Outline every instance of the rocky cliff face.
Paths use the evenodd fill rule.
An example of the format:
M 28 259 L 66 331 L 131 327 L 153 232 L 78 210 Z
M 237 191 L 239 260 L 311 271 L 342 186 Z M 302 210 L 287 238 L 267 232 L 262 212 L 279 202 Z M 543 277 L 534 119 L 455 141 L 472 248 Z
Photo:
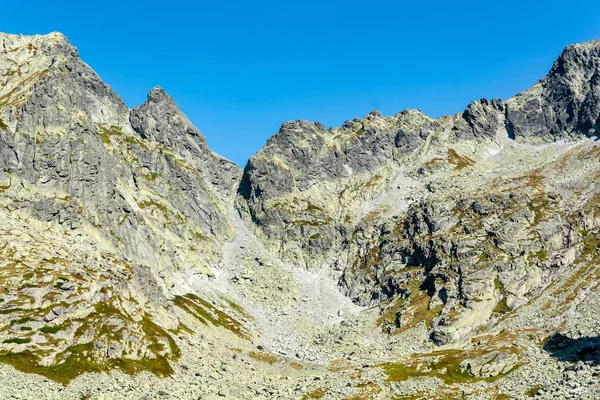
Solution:
M 345 219 L 353 220 L 354 200 L 368 200 L 389 189 L 384 181 L 393 181 L 400 173 L 390 171 L 413 167 L 429 153 L 442 151 L 452 145 L 469 146 L 468 152 L 474 154 L 488 142 L 505 138 L 520 141 L 547 142 L 574 135 L 595 136 L 600 116 L 597 81 L 600 44 L 595 41 L 584 44 L 569 46 L 561 55 L 547 76 L 531 88 L 505 102 L 498 100 L 472 102 L 462 114 L 435 120 L 414 111 L 406 111 L 385 119 L 379 112 L 373 112 L 361 120 L 348 121 L 343 127 L 326 130 L 322 125 L 301 121 L 286 123 L 248 163 L 240 186 L 241 208 L 257 226 L 259 235 L 285 258 L 298 262 L 304 260 L 308 266 L 331 258 L 329 251 L 343 239 L 351 226 L 343 223 Z M 451 155 L 457 163 L 470 161 L 459 159 L 461 155 Z
M 600 41 L 567 47 L 544 80 L 509 100 L 474 101 L 461 113 L 434 119 L 412 109 L 387 117 L 376 111 L 332 129 L 307 121 L 287 121 L 259 152 L 252 156 L 244 170 L 210 151 L 205 139 L 162 88 L 152 88 L 145 103 L 132 110 L 84 63 L 64 36 L 56 33 L 44 36 L 0 35 L 0 363 L 0 375 L 15 396 L 31 396 L 30 387 L 43 387 L 47 397 L 126 396 L 265 398 L 385 398 L 400 396 L 442 398 L 461 392 L 474 398 L 524 397 L 535 392 L 553 399 L 572 386 L 584 397 L 600 389 L 590 377 L 600 372 L 595 315 L 599 293 L 600 194 L 597 134 L 600 117 L 597 81 L 600 65 Z M 112 371 L 116 377 L 83 374 Z M 52 378 L 52 382 L 11 369 Z
M 328 129 L 318 123 L 296 121 L 283 124 L 279 132 L 269 140 L 264 148 L 251 158 L 244 172 L 239 191 L 238 207 L 256 226 L 257 234 L 284 259 L 303 264 L 308 267 L 329 261 L 341 243 L 347 236 L 365 203 L 388 191 L 391 185 L 396 185 L 408 166 L 414 165 L 414 160 L 426 156 L 432 146 L 436 151 L 455 143 L 467 142 L 472 144 L 494 140 L 505 133 L 504 122 L 504 105 L 500 100 L 472 102 L 461 115 L 434 120 L 417 111 L 408 110 L 391 117 L 384 117 L 375 110 L 364 118 L 346 122 L 343 127 Z M 457 163 L 462 156 L 456 153 Z
M 2 322 L 8 339 L 2 346 L 12 354 L 28 354 L 28 362 L 42 366 L 65 362 L 73 370 L 65 373 L 65 380 L 80 370 L 69 365 L 81 362 L 83 371 L 118 366 L 125 370 L 150 370 L 162 374 L 171 370 L 166 359 L 176 358 L 179 350 L 166 330 L 180 326 L 170 301 L 177 292 L 185 292 L 186 277 L 195 274 L 212 274 L 212 268 L 221 261 L 221 243 L 234 236 L 226 214 L 240 172 L 238 167 L 211 152 L 199 131 L 192 126 L 169 96 L 161 88 L 151 91 L 145 104 L 131 112 L 121 100 L 78 56 L 76 49 L 59 33 L 46 36 L 22 37 L 3 35 L 0 60 L 2 79 L 0 110 L 1 168 L 4 235 L 2 273 L 7 284 L 2 301 L 4 308 Z M 82 352 L 89 353 L 89 366 L 79 359 Z M 20 330 L 37 334 L 13 338 Z M 119 364 L 117 360 L 129 356 L 129 364 Z
M 566 48 L 555 63 L 547 76 L 531 88 L 507 101 L 507 117 L 509 133 L 514 136 L 526 139 L 549 140 L 555 140 L 570 135 L 576 135 L 581 134 L 589 136 L 596 136 L 599 126 L 599 113 L 598 99 L 600 94 L 599 71 L 600 41 L 596 40 L 588 43 L 572 45 Z
M 181 257 L 166 249 L 162 256 L 153 250 L 161 247 L 155 236 L 139 229 L 145 218 L 161 230 L 170 225 L 174 237 L 183 243 L 199 236 L 219 241 L 231 234 L 224 213 L 224 203 L 234 187 L 239 171 L 233 164 L 215 155 L 207 148 L 205 140 L 178 109 L 173 100 L 160 89 L 154 89 L 149 95 L 148 102 L 130 113 L 119 97 L 86 65 L 78 58 L 76 50 L 58 33 L 46 37 L 22 38 L 7 36 L 3 39 L 6 65 L 2 101 L 2 168 L 8 179 L 21 179 L 54 195 L 63 194 L 63 204 L 40 204 L 36 209 L 40 218 L 52 219 L 53 214 L 62 214 L 62 223 L 74 228 L 87 222 L 100 230 L 116 248 L 121 241 L 126 255 L 141 262 L 155 263 L 158 257 L 168 257 L 168 264 L 181 265 Z M 189 219 L 185 232 L 175 232 L 181 228 L 177 222 Z

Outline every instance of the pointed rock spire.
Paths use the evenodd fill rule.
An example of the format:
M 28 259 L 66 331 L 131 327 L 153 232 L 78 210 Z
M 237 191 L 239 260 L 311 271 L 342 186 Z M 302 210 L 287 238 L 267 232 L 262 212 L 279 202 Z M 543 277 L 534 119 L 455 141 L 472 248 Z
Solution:
M 196 167 L 203 175 L 206 180 L 217 193 L 224 198 L 232 196 L 235 191 L 241 172 L 240 168 L 231 162 L 212 152 L 209 148 L 205 138 L 201 133 L 188 119 L 179 108 L 171 96 L 166 93 L 164 89 L 157 86 L 148 93 L 148 99 L 145 103 L 130 112 L 130 121 L 133 128 L 142 138 L 157 142 L 169 148 L 182 157 L 192 166 Z
M 157 86 L 148 93 L 148 100 L 139 107 L 135 108 L 131 113 L 130 118 L 131 123 L 134 129 L 143 138 L 156 141 L 181 153 L 190 152 L 196 155 L 200 153 L 209 151 L 205 138 L 183 113 L 172 98 L 162 88 Z
M 507 127 L 514 137 L 538 140 L 555 140 L 565 136 L 580 134 L 591 136 L 600 134 L 600 64 L 600 39 L 584 43 L 571 45 L 566 48 L 555 62 L 548 75 L 532 87 L 508 100 L 507 105 Z

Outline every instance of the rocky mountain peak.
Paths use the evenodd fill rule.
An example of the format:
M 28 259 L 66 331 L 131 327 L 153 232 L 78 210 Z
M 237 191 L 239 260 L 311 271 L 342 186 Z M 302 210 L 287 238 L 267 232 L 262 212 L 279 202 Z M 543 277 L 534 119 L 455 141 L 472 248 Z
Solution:
M 183 113 L 171 96 L 166 93 L 165 90 L 157 86 L 148 93 L 147 100 L 144 104 L 132 110 L 130 120 L 135 131 L 143 138 L 153 140 L 179 151 L 197 153 L 208 151 L 208 147 L 205 138 Z
M 553 65 L 552 70 L 556 70 L 559 66 L 570 63 L 574 64 L 578 64 L 582 67 L 586 65 L 598 65 L 598 59 L 600 52 L 600 39 L 596 39 L 588 42 L 567 45 Z
M 241 173 L 240 168 L 233 163 L 214 153 L 210 150 L 204 136 L 191 122 L 180 109 L 174 100 L 163 88 L 156 86 L 148 94 L 146 103 L 130 111 L 129 120 L 134 131 L 143 139 L 156 142 L 183 158 L 188 163 L 202 173 L 203 177 L 219 197 L 228 198 L 234 193 L 238 178 Z
M 588 86 L 591 82 L 600 72 L 600 39 L 579 44 L 568 45 L 554 63 L 552 68 L 546 77 L 540 81 L 545 86 L 553 86 L 557 89 L 563 87 L 567 87 L 574 93 L 583 97 L 590 88 Z
M 78 70 L 82 72 L 80 79 L 86 77 L 83 70 L 87 67 L 79 60 L 77 50 L 62 34 L 56 33 L 45 35 L 26 36 L 20 35 L 0 34 L 0 71 L 4 72 L 0 76 L 0 109 L 15 105 L 21 105 L 32 96 L 34 85 L 43 83 L 55 71 L 69 65 L 70 71 Z M 62 73 L 60 78 L 64 78 L 67 73 Z
M 159 86 L 155 86 L 148 94 L 148 101 L 151 102 L 157 103 L 166 102 L 174 104 L 176 104 L 171 96 L 167 94 L 165 90 Z
M 42 55 L 51 56 L 62 55 L 70 57 L 78 57 L 79 55 L 75 46 L 73 46 L 66 36 L 58 32 L 54 32 L 44 35 L 38 35 L 30 36 L 0 33 L 0 53 L 16 53 L 21 60 L 29 57 L 31 58 L 38 57 Z
M 368 119 L 377 118 L 383 118 L 383 114 L 379 111 L 377 110 L 373 110 L 371 111 L 370 111 L 366 118 Z
M 78 57 L 78 52 L 76 48 L 68 39 L 65 35 L 59 32 L 52 32 L 45 35 L 41 36 L 41 42 L 46 44 L 49 47 L 53 47 L 59 49 L 69 49 L 67 50 Z
M 535 85 L 507 101 L 507 127 L 513 136 L 530 141 L 555 140 L 562 138 L 581 134 L 588 136 L 597 135 L 600 127 L 600 106 L 598 100 L 600 96 L 600 39 L 588 42 L 568 46 L 557 59 L 549 73 Z

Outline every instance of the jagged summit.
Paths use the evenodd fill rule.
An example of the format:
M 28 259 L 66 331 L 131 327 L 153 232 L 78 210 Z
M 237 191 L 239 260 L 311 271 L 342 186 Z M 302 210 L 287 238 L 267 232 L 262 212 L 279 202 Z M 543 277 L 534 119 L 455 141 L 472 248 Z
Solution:
M 51 32 L 49 33 L 41 36 L 42 41 L 50 42 L 48 43 L 51 45 L 57 46 L 60 45 L 66 45 L 76 50 L 76 49 L 64 34 L 60 32 Z
M 174 100 L 168 95 L 164 89 L 159 86 L 155 86 L 148 94 L 148 101 L 150 101 L 158 103 L 162 101 L 169 101 L 174 102 Z
M 571 44 L 565 47 L 565 48 L 561 54 L 567 53 L 577 48 L 591 50 L 596 49 L 600 47 L 600 38 L 596 39 L 595 39 L 580 43 L 577 43 Z
M 200 132 L 187 118 L 181 111 L 171 96 L 170 96 L 161 88 L 157 86 L 148 93 L 148 98 L 146 102 L 140 106 L 132 110 L 131 117 L 131 121 L 134 128 L 143 138 L 150 138 L 168 146 L 180 149 L 185 149 L 191 146 L 195 152 L 207 151 L 207 147 L 206 140 Z
M 542 79 L 531 88 L 515 96 L 507 101 L 508 111 L 507 116 L 509 129 L 513 131 L 516 136 L 535 140 L 546 139 L 554 140 L 567 136 L 582 134 L 588 136 L 596 135 L 600 126 L 600 108 L 597 100 L 600 95 L 600 39 L 584 43 L 568 46 L 557 59 L 547 76 Z
M 63 55 L 71 57 L 78 57 L 79 55 L 76 47 L 74 47 L 64 34 L 57 32 L 53 32 L 45 35 L 35 35 L 31 36 L 10 34 L 0 33 L 0 52 L 5 54 L 14 53 L 16 55 L 10 58 L 14 59 L 17 58 L 21 60 L 30 56 L 37 56 L 41 55 L 52 56 Z
M 205 138 L 201 133 L 189 120 L 180 109 L 172 97 L 163 89 L 157 86 L 150 91 L 146 102 L 129 113 L 129 120 L 133 129 L 142 139 L 156 142 L 174 151 L 185 159 L 190 165 L 199 170 L 212 188 L 221 196 L 229 198 L 235 191 L 240 170 L 235 164 L 212 152 L 209 148 Z
M 41 42 L 47 42 L 55 44 L 59 43 L 64 42 L 70 43 L 68 39 L 65 35 L 60 32 L 52 32 L 43 35 L 39 34 L 34 35 L 12 34 L 0 32 L 0 39 L 9 39 L 17 41 L 26 42 L 30 42 L 34 41 Z

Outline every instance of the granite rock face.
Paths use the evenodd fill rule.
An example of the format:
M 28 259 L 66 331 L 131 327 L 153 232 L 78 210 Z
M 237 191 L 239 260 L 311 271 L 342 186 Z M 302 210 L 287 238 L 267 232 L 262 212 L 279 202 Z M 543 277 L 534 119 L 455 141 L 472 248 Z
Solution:
M 61 209 L 81 205 L 79 212 L 63 218 L 68 221 L 94 218 L 93 224 L 104 227 L 125 244 L 127 255 L 152 264 L 157 256 L 143 247 L 160 247 L 157 242 L 142 246 L 144 218 L 161 216 L 165 219 L 189 219 L 202 236 L 220 240 L 229 235 L 223 205 L 232 192 L 239 173 L 237 166 L 210 152 L 202 136 L 179 110 L 173 100 L 163 90 L 155 89 L 150 93 L 148 102 L 130 113 L 119 97 L 86 65 L 80 60 L 74 47 L 59 33 L 45 37 L 19 38 L 8 36 L 3 39 L 6 53 L 7 68 L 2 107 L 4 129 L 1 135 L 3 155 L 0 166 L 5 172 L 45 190 L 64 193 L 69 198 L 66 207 L 48 200 L 39 201 L 35 209 L 42 218 L 69 213 Z M 176 232 L 183 241 L 182 232 Z M 170 262 L 175 264 L 176 256 Z
M 596 136 L 600 123 L 600 110 L 598 101 L 600 94 L 600 41 L 596 40 L 588 43 L 571 45 L 567 47 L 554 64 L 548 75 L 531 88 L 507 101 L 507 126 L 512 136 L 528 139 L 555 140 L 570 135 L 579 135 Z
M 270 248 L 284 258 L 310 266 L 333 261 L 337 252 L 355 226 L 354 222 L 360 213 L 355 211 L 396 184 L 403 174 L 399 171 L 417 166 L 426 174 L 444 166 L 428 154 L 448 152 L 443 157 L 456 167 L 462 168 L 475 162 L 469 156 L 465 157 L 450 147 L 465 147 L 470 154 L 475 156 L 491 144 L 507 139 L 523 142 L 545 142 L 575 135 L 594 136 L 600 114 L 597 98 L 596 78 L 600 56 L 600 41 L 567 47 L 547 76 L 530 89 L 504 102 L 498 99 L 472 102 L 464 112 L 451 117 L 432 119 L 416 111 L 406 110 L 393 117 L 384 117 L 375 110 L 363 119 L 356 119 L 339 128 L 326 129 L 319 123 L 296 121 L 283 124 L 279 132 L 270 139 L 265 147 L 250 159 L 240 183 L 238 207 L 255 226 L 257 233 Z
M 165 146 L 184 158 L 189 164 L 200 171 L 202 176 L 214 191 L 225 200 L 232 196 L 237 188 L 240 175 L 239 167 L 214 153 L 209 149 L 205 138 L 180 110 L 172 98 L 162 89 L 162 88 L 156 87 L 148 94 L 148 101 L 130 113 L 130 119 L 133 129 L 144 139 L 154 141 Z
M 317 265 L 328 260 L 350 230 L 360 204 L 378 195 L 398 176 L 397 171 L 409 164 L 431 145 L 443 147 L 451 143 L 489 141 L 504 133 L 504 105 L 500 100 L 472 102 L 463 114 L 434 120 L 417 111 L 406 110 L 392 117 L 384 117 L 375 110 L 364 118 L 346 122 L 343 127 L 327 129 L 321 124 L 304 121 L 288 122 L 282 125 L 279 132 L 270 139 L 265 147 L 250 159 L 244 171 L 239 190 L 238 209 L 256 225 L 257 234 L 284 259 L 309 265 Z
M 167 359 L 175 360 L 179 351 L 167 329 L 176 329 L 180 322 L 173 312 L 173 297 L 188 290 L 187 275 L 209 275 L 222 258 L 221 246 L 233 233 L 226 214 L 241 171 L 237 166 L 211 152 L 202 136 L 189 122 L 169 96 L 158 88 L 151 92 L 147 103 L 132 111 L 79 57 L 76 49 L 60 34 L 32 37 L 0 35 L 0 68 L 2 83 L 0 90 L 0 168 L 2 175 L 3 224 L 6 230 L 18 230 L 31 239 L 14 243 L 13 234 L 3 233 L 3 278 L 9 280 L 2 301 L 7 308 L 2 322 L 4 328 L 37 333 L 11 343 L 11 333 L 2 346 L 4 351 L 28 352 L 31 362 L 42 367 L 57 363 L 71 363 L 82 348 L 92 361 L 84 370 L 102 369 L 121 365 L 121 369 L 150 370 L 160 375 L 170 370 Z M 130 363 L 125 365 L 116 361 L 129 354 Z M 10 280 L 20 274 L 25 276 L 20 282 Z M 57 341 L 49 349 L 48 341 Z

